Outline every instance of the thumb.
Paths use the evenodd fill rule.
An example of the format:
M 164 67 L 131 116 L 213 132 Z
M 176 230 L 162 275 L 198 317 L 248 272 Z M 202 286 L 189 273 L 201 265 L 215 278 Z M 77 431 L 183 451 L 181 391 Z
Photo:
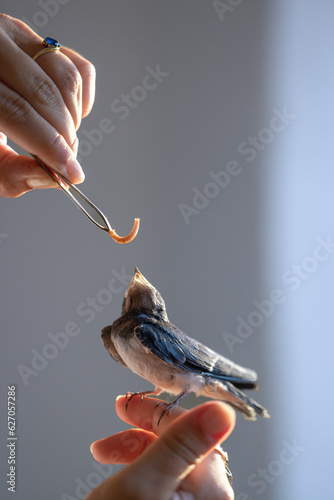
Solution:
M 135 461 L 127 469 L 128 473 L 132 472 L 134 482 L 140 489 L 140 484 L 144 484 L 146 491 L 145 497 L 147 500 L 151 499 L 168 500 L 176 490 L 181 482 L 191 471 L 200 462 L 221 442 L 229 436 L 235 426 L 235 412 L 224 403 L 213 401 L 204 404 L 186 413 L 175 419 L 152 445 Z M 147 478 L 145 483 L 136 480 L 143 477 Z
M 4 134 L 0 133 L 0 196 L 11 198 L 18 197 L 34 188 L 47 188 L 56 187 L 56 183 L 50 179 L 48 175 L 33 159 L 26 156 L 20 156 L 11 148 L 6 143 L 6 139 Z

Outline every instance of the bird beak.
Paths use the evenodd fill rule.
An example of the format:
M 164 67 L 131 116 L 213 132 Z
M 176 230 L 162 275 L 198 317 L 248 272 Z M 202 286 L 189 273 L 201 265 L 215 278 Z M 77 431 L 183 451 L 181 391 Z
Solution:
M 152 288 L 152 285 L 146 279 L 142 274 L 137 267 L 136 267 L 131 281 L 129 285 L 129 289 L 138 285 L 143 286 L 146 288 Z

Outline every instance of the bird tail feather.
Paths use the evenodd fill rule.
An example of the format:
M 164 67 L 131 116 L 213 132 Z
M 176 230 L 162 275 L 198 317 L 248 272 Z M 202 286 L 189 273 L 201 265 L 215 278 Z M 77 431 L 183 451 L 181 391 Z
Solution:
M 249 397 L 240 390 L 236 388 L 233 384 L 227 382 L 223 385 L 226 385 L 228 389 L 228 393 L 233 396 L 233 399 L 229 400 L 228 403 L 240 410 L 243 414 L 246 419 L 252 420 L 256 420 L 258 414 L 264 418 L 271 418 L 267 410 L 253 399 Z
M 227 381 L 221 382 L 213 381 L 210 383 L 205 385 L 201 390 L 201 394 L 214 398 L 219 398 L 229 404 L 242 413 L 245 419 L 252 420 L 256 420 L 258 414 L 264 418 L 271 418 L 267 410 L 253 399 L 249 397 L 231 383 Z

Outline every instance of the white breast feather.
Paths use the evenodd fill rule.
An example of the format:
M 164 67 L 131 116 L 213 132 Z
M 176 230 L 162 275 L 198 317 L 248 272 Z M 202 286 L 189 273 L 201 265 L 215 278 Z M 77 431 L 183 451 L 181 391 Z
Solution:
M 129 340 L 119 336 L 113 339 L 116 350 L 126 365 L 135 373 L 151 383 L 156 387 L 160 388 L 171 394 L 178 395 L 187 390 L 192 392 L 199 393 L 204 384 L 203 377 L 195 375 L 189 372 L 182 371 L 164 362 L 151 353 L 149 349 L 141 344 L 134 334 Z

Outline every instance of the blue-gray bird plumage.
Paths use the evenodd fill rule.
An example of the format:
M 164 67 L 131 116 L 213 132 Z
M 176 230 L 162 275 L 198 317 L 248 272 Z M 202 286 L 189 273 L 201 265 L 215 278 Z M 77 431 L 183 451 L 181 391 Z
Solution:
M 257 375 L 255 371 L 237 365 L 184 333 L 168 320 L 165 304 L 160 294 L 144 277 L 137 268 L 124 297 L 121 316 L 110 326 L 103 328 L 101 337 L 105 347 L 116 361 L 152 383 L 155 387 L 155 391 L 145 391 L 145 394 L 158 394 L 165 391 L 178 396 L 177 401 L 191 392 L 208 397 L 225 401 L 243 413 L 246 418 L 255 420 L 257 414 L 269 418 L 267 410 L 243 393 L 240 389 L 257 389 Z M 177 403 L 168 406 L 168 411 Z

